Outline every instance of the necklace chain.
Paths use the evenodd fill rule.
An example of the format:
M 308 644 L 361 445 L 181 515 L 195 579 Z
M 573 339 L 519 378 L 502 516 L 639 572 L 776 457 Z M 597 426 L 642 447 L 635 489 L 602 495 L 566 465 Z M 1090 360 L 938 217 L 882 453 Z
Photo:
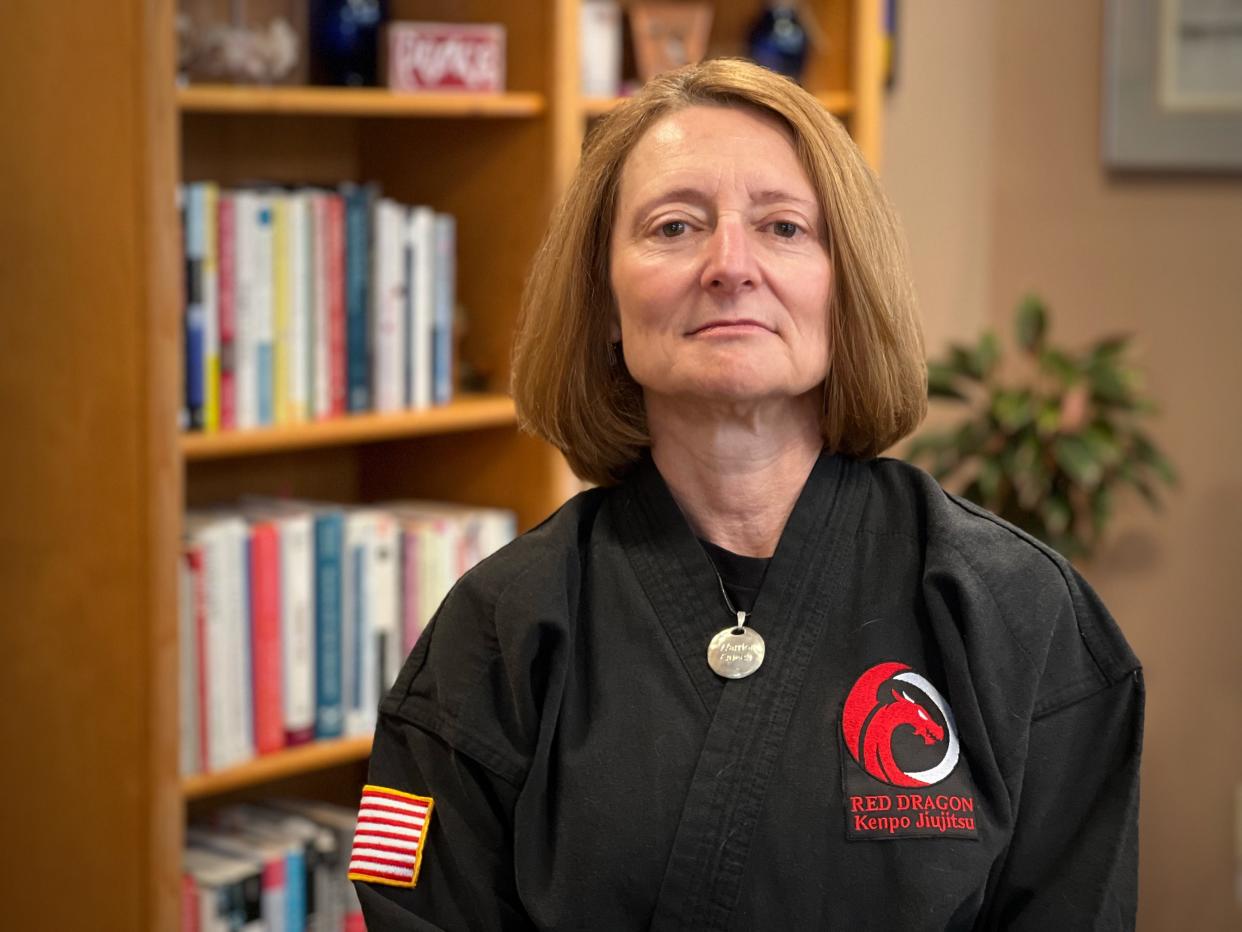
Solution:
M 713 567 L 715 573 L 717 578 L 721 593 L 727 607 L 729 614 L 736 617 L 737 627 L 744 628 L 749 613 L 735 609 L 728 595 L 718 570 Z

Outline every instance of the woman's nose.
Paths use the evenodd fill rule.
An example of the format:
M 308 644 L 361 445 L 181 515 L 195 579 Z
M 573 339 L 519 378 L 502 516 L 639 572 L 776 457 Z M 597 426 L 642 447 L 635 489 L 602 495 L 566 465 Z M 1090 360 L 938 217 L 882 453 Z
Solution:
M 707 290 L 724 294 L 728 294 L 755 286 L 758 276 L 753 247 L 749 240 L 747 228 L 743 223 L 729 219 L 721 219 L 704 245 L 706 253 L 701 279 L 701 286 Z

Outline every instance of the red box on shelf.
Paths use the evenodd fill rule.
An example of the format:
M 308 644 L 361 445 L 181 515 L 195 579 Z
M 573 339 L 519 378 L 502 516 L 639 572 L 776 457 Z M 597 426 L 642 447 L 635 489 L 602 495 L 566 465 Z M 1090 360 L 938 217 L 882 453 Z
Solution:
M 458 24 L 407 22 L 395 22 L 388 25 L 383 45 L 384 65 L 388 88 L 404 92 L 425 91 L 502 92 L 505 88 L 505 26 L 497 24 Z

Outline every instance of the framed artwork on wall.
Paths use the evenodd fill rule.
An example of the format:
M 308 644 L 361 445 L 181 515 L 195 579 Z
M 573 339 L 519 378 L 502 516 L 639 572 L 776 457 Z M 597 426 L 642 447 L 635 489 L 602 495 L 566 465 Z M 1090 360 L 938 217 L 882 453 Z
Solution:
M 1103 147 L 1105 164 L 1114 169 L 1192 171 L 1242 171 L 1242 0 L 1107 0 L 1105 24 Z

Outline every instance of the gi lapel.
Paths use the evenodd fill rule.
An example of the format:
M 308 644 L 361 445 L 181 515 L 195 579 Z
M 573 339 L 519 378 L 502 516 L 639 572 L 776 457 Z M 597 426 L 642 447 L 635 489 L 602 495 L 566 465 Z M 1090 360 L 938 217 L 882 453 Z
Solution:
M 709 637 L 728 622 L 719 605 L 716 576 L 654 466 L 645 463 L 619 502 L 618 525 L 624 529 L 630 560 L 712 718 L 669 857 L 651 926 L 652 930 L 726 930 L 744 880 L 743 871 L 770 777 L 806 675 L 809 659 L 833 609 L 834 596 L 845 585 L 843 552 L 854 538 L 866 491 L 863 471 L 844 458 L 823 454 L 815 465 L 788 521 L 754 607 L 753 624 L 767 643 L 764 666 L 749 678 L 725 683 L 707 668 L 706 648 Z

